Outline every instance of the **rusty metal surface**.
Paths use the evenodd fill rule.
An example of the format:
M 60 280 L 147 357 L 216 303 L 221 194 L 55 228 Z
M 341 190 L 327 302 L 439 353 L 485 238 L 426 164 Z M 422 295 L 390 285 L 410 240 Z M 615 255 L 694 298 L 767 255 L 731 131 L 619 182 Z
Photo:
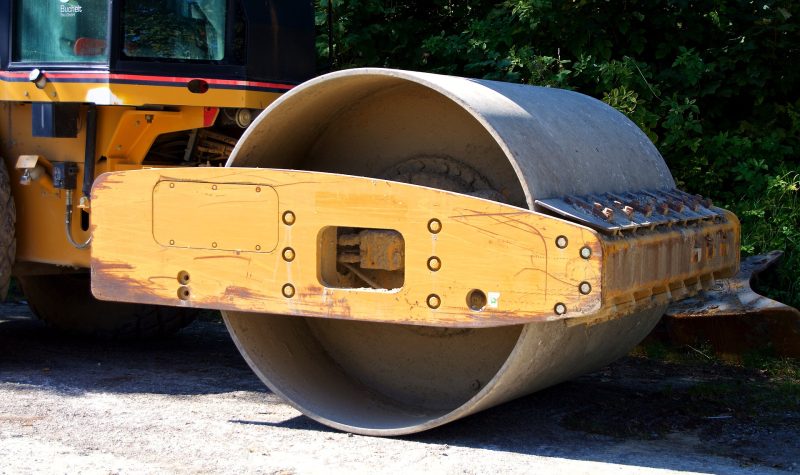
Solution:
M 337 260 L 342 263 L 357 264 L 364 269 L 368 269 L 394 271 L 404 269 L 404 241 L 402 236 L 398 231 L 389 230 L 369 229 L 354 233 L 342 234 L 338 237 Z
M 781 356 L 800 357 L 800 310 L 760 295 L 752 289 L 751 284 L 762 273 L 775 266 L 783 255 L 782 251 L 774 251 L 767 254 L 750 257 L 743 261 L 739 272 L 733 278 L 717 280 L 711 288 L 700 293 L 695 297 L 670 305 L 658 333 L 674 342 L 682 344 L 709 342 L 719 353 L 740 353 L 752 350 L 772 350 Z
M 536 200 L 537 206 L 567 219 L 581 223 L 599 231 L 612 234 L 622 231 L 631 231 L 639 229 L 723 218 L 725 210 L 714 207 L 710 199 L 672 188 L 663 190 L 652 190 L 583 195 Z
M 605 236 L 602 240 L 605 258 L 603 269 L 603 307 L 607 312 L 626 313 L 678 301 L 710 287 L 716 278 L 732 276 L 737 272 L 739 261 L 739 222 L 732 213 L 726 212 L 723 216 L 712 221 L 703 221 L 688 225 L 676 225 L 665 228 L 615 236 Z
M 731 275 L 738 266 L 738 221 L 730 212 L 716 218 L 614 235 L 598 233 L 571 221 L 470 196 L 382 180 L 316 172 L 234 168 L 203 168 L 197 169 L 143 170 L 102 175 L 94 185 L 93 291 L 98 298 L 176 306 L 418 325 L 475 328 L 564 319 L 615 319 L 692 295 L 712 283 L 715 277 Z M 126 200 L 150 190 L 152 199 Z
M 191 169 L 150 169 L 101 175 L 93 187 L 92 290 L 101 299 L 201 308 L 448 327 L 487 327 L 593 315 L 601 306 L 603 253 L 597 232 L 554 217 L 466 195 L 389 181 L 317 172 L 264 169 L 203 167 Z M 478 289 L 487 296 L 484 306 L 474 307 L 467 298 Z M 362 235 L 339 240 L 335 233 L 339 230 L 368 230 Z M 339 263 L 359 277 L 351 282 L 339 278 Z M 342 263 L 338 246 L 352 243 L 353 254 Z M 591 259 L 579 258 L 580 248 L 591 248 Z M 590 292 L 578 291 L 583 283 L 592 287 Z

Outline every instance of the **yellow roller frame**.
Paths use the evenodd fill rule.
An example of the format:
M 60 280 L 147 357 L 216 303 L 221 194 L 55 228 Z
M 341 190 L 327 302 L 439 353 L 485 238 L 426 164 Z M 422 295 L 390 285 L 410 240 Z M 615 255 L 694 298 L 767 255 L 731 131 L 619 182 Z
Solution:
M 704 283 L 713 275 L 728 272 L 737 265 L 738 253 L 723 250 L 726 238 L 735 239 L 737 223 L 728 221 L 633 238 L 606 237 L 588 228 L 551 216 L 487 200 L 429 188 L 381 180 L 315 172 L 241 168 L 196 168 L 192 169 L 155 169 L 109 173 L 98 178 L 93 190 L 92 290 L 99 299 L 305 316 L 450 327 L 486 327 L 565 318 L 616 316 L 661 303 L 673 292 Z M 403 284 L 397 289 L 340 288 L 325 275 L 336 260 L 335 228 L 394 230 L 402 235 L 404 251 Z M 707 257 L 697 259 L 692 242 L 703 243 Z

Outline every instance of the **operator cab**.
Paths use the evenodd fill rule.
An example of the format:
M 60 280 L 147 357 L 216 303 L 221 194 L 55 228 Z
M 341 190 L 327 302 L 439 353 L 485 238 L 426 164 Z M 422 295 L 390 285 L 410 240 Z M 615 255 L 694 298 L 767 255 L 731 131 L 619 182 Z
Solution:
M 314 11 L 311 1 L 283 0 L 0 0 L 0 69 L 7 71 L 29 71 L 36 69 L 51 71 L 92 71 L 132 75 L 215 78 L 245 81 L 266 81 L 284 84 L 296 84 L 314 76 Z

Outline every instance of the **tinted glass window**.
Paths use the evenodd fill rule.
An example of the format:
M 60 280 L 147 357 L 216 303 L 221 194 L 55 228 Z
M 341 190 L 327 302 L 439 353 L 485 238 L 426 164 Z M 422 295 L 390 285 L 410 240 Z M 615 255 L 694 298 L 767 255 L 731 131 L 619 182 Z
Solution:
M 21 62 L 65 62 L 69 63 L 106 62 L 107 58 L 108 9 L 109 5 L 108 0 L 16 0 L 14 4 L 14 60 Z
M 225 51 L 225 39 L 227 0 L 130 0 L 125 2 L 123 10 L 123 25 L 124 37 L 123 52 L 127 57 L 210 61 L 223 60 Z

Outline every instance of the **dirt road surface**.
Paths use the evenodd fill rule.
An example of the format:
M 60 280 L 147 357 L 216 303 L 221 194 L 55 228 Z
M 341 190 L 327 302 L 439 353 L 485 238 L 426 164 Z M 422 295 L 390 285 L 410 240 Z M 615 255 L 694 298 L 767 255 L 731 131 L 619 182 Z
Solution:
M 694 401 L 684 389 L 705 381 L 747 377 L 738 373 L 683 374 L 663 363 L 630 357 L 593 374 L 422 434 L 398 438 L 372 438 L 337 432 L 309 420 L 264 387 L 239 356 L 220 321 L 198 321 L 172 339 L 146 343 L 100 343 L 68 338 L 48 330 L 33 319 L 24 304 L 0 305 L 0 474 L 53 473 L 280 473 L 455 473 L 478 474 L 553 473 L 576 474 L 693 472 L 743 474 L 800 472 L 800 422 L 793 411 L 764 426 L 724 408 L 695 412 L 686 409 Z

